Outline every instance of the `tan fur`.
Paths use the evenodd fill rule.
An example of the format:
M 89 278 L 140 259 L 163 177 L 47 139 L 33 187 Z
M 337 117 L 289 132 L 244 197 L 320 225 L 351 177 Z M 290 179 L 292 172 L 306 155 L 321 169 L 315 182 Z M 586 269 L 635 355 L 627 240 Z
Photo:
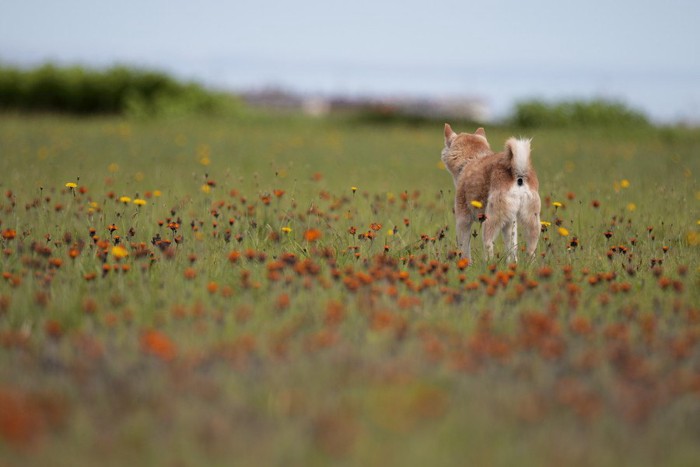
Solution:
M 445 129 L 445 145 L 441 158 L 452 175 L 456 188 L 455 209 L 457 240 L 463 256 L 471 260 L 470 235 L 472 224 L 479 219 L 480 214 L 486 215 L 483 221 L 483 242 L 487 260 L 493 257 L 493 244 L 499 232 L 503 234 L 509 261 L 517 262 L 517 221 L 521 222 L 524 228 L 529 258 L 534 256 L 540 232 L 540 198 L 538 193 L 539 183 L 529 156 L 529 141 L 509 139 L 503 152 L 495 153 L 491 151 L 483 129 L 479 128 L 474 134 L 465 133 L 455 134 L 447 123 Z M 480 202 L 483 206 L 479 208 L 472 205 L 472 201 Z M 522 178 L 522 184 L 518 185 L 518 178 Z M 514 165 L 514 156 L 519 164 Z
M 456 187 L 459 175 L 466 164 L 471 160 L 492 154 L 492 151 L 486 138 L 484 129 L 480 128 L 476 130 L 475 134 L 456 134 L 452 129 L 449 124 L 445 124 L 445 147 L 442 153 L 441 158 L 446 167 L 452 175 Z

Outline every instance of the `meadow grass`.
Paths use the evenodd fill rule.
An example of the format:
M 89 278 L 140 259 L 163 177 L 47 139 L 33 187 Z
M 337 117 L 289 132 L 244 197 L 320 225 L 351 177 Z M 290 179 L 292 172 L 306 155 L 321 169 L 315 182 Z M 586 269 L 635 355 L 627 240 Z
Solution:
M 461 263 L 454 240 L 452 179 L 439 164 L 443 130 L 440 125 L 370 125 L 352 121 L 279 118 L 138 121 L 109 118 L 20 117 L 0 116 L 0 230 L 3 235 L 0 292 L 0 458 L 26 465 L 196 465 L 322 465 L 326 464 L 399 465 L 690 465 L 700 454 L 700 246 L 699 131 L 687 129 L 538 129 L 522 136 L 533 137 L 533 159 L 541 181 L 543 231 L 536 260 L 509 265 L 501 254 L 491 265 L 482 260 L 481 235 L 476 230 L 472 265 Z M 494 149 L 519 130 L 486 128 Z

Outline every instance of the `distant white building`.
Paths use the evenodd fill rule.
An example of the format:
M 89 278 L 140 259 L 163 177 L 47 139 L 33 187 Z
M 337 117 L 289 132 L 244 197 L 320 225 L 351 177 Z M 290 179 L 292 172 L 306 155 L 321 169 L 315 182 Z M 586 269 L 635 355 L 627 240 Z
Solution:
M 241 96 L 248 105 L 275 111 L 303 112 L 308 115 L 320 117 L 336 112 L 362 112 L 377 113 L 377 115 L 414 117 L 431 119 L 468 120 L 479 122 L 487 122 L 491 117 L 490 109 L 485 100 L 477 98 L 431 98 L 391 97 L 377 98 L 336 96 L 332 97 L 314 96 L 304 96 L 273 88 L 245 93 Z

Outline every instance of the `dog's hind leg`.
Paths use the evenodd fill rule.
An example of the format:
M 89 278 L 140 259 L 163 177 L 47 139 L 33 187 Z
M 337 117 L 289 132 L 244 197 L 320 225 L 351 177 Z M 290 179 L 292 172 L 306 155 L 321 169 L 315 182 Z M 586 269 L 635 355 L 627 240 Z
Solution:
M 524 227 L 524 231 L 527 244 L 527 254 L 530 259 L 534 258 L 537 246 L 541 228 L 540 215 L 541 202 L 538 194 L 535 192 L 527 207 L 519 218 Z
M 494 255 L 494 243 L 499 232 L 504 226 L 502 221 L 495 217 L 489 217 L 487 213 L 487 219 L 483 223 L 483 240 L 485 256 L 487 261 L 491 260 Z
M 534 258 L 538 242 L 541 226 L 539 218 L 539 213 L 535 215 L 531 215 L 528 219 L 523 221 L 527 246 L 527 254 L 530 259 Z
M 508 261 L 512 263 L 517 263 L 517 223 L 514 219 L 513 221 L 507 220 L 501 229 L 507 254 Z

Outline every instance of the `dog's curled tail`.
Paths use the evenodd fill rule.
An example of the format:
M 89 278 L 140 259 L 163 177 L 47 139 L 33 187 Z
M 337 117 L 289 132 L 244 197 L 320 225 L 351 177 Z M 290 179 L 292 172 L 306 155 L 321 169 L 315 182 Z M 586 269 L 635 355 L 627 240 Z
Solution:
M 512 137 L 506 141 L 505 149 L 506 155 L 511 159 L 513 175 L 516 178 L 520 178 L 526 176 L 530 168 L 530 155 L 531 149 L 530 147 L 531 139 L 520 139 Z

